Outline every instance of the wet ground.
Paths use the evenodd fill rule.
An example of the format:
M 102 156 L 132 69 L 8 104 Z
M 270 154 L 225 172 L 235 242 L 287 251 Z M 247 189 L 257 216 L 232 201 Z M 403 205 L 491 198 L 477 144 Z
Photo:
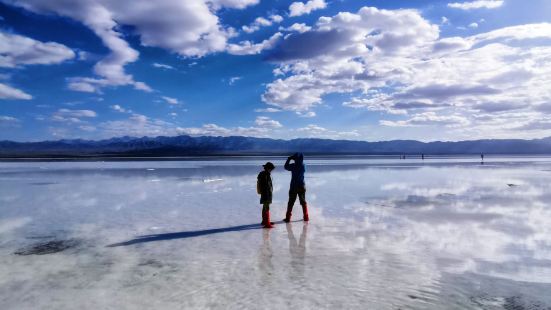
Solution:
M 540 157 L 494 158 L 481 164 L 477 158 L 379 159 L 369 158 L 307 159 L 307 196 L 310 206 L 310 223 L 303 223 L 300 206 L 295 206 L 292 224 L 283 224 L 290 175 L 282 169 L 283 158 L 269 158 L 278 166 L 274 173 L 274 202 L 271 208 L 276 228 L 269 230 L 259 228 L 261 207 L 256 192 L 256 177 L 264 158 L 171 161 L 93 162 L 22 162 L 0 163 L 0 303 L 2 309 L 178 309 L 197 308 L 252 309 L 313 308 L 348 309 L 551 309 L 551 158 Z

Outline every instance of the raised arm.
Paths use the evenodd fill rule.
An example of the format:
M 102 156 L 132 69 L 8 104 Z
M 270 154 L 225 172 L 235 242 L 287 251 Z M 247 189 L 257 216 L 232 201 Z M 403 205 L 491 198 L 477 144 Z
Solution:
M 290 160 L 293 158 L 289 157 L 288 157 L 285 163 L 284 168 L 285 169 L 289 171 L 292 171 L 294 167 L 294 165 L 292 164 L 290 164 Z

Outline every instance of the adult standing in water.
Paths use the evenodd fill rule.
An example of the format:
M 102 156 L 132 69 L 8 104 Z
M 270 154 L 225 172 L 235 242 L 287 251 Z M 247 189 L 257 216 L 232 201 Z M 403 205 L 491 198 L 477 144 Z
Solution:
M 292 175 L 289 192 L 289 198 L 286 215 L 284 222 L 290 222 L 292 213 L 293 206 L 296 200 L 297 196 L 302 207 L 303 213 L 303 221 L 309 221 L 308 211 L 307 204 L 305 197 L 306 190 L 305 183 L 304 179 L 305 167 L 303 160 L 303 153 L 295 153 L 295 154 L 287 158 L 284 168 L 292 173 Z M 290 163 L 292 159 L 295 163 Z

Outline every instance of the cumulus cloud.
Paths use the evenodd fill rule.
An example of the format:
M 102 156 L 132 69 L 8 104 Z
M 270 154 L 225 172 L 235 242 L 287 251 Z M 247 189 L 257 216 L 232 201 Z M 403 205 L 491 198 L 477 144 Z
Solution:
M 289 16 L 293 17 L 311 13 L 312 11 L 326 8 L 327 5 L 324 0 L 310 0 L 305 3 L 299 2 L 293 2 L 289 7 Z
M 264 128 L 270 128 L 274 129 L 275 128 L 280 128 L 284 126 L 279 122 L 275 120 L 273 120 L 268 117 L 262 116 L 260 116 L 256 118 L 255 123 L 258 126 Z
M 76 77 L 69 80 L 69 89 L 88 92 L 99 92 L 103 87 L 129 85 L 139 90 L 152 91 L 144 82 L 135 81 L 133 76 L 125 72 L 124 67 L 138 59 L 139 53 L 126 42 L 120 30 L 122 25 L 133 27 L 135 32 L 139 37 L 142 45 L 163 48 L 184 56 L 194 57 L 225 50 L 228 37 L 231 35 L 231 31 L 222 27 L 214 11 L 224 7 L 235 8 L 241 8 L 258 3 L 258 0 L 213 0 L 185 1 L 165 0 L 155 1 L 154 5 L 148 0 L 133 1 L 131 6 L 124 2 L 113 0 L 97 0 L 68 2 L 64 0 L 43 1 L 39 0 L 3 0 L 9 4 L 14 5 L 39 14 L 54 14 L 68 17 L 82 23 L 93 31 L 111 52 L 94 66 L 94 72 L 100 78 Z
M 309 26 L 308 26 L 304 23 L 295 23 L 288 27 L 280 27 L 279 30 L 281 31 L 296 32 L 303 33 L 311 30 L 313 28 Z
M 75 53 L 69 48 L 61 44 L 53 42 L 41 42 L 28 37 L 7 33 L 3 31 L 0 31 L 0 67 L 9 68 L 13 68 L 22 65 L 33 65 L 40 64 L 42 65 L 57 64 L 75 57 Z
M 263 17 L 257 17 L 254 22 L 249 25 L 246 25 L 242 26 L 242 30 L 246 32 L 247 33 L 252 33 L 259 30 L 259 29 L 263 27 L 267 27 L 273 25 L 273 23 L 280 23 L 283 19 L 283 17 L 279 15 L 271 15 L 268 19 Z
M 123 106 L 121 106 L 117 104 L 115 105 L 111 105 L 110 108 L 115 111 L 122 113 L 132 113 L 132 111 L 122 107 Z
M 371 86 L 385 85 L 383 74 L 398 69 L 402 65 L 395 60 L 422 54 L 423 48 L 438 39 L 438 27 L 423 19 L 416 10 L 382 10 L 365 6 L 356 13 L 342 12 L 332 17 L 323 17 L 319 18 L 315 29 L 302 33 L 293 33 L 277 44 L 266 59 L 282 64 L 276 73 L 292 75 L 284 79 L 278 79 L 269 84 L 262 100 L 271 105 L 288 110 L 301 111 L 307 110 L 320 103 L 324 94 L 336 92 L 344 93 L 367 89 Z
M 403 115 L 403 119 L 381 122 L 387 126 L 418 126 L 431 123 L 444 127 L 466 136 L 474 132 L 484 132 L 493 136 L 518 128 L 531 120 L 545 117 L 541 109 L 551 96 L 551 90 L 545 86 L 551 78 L 551 45 L 549 39 L 551 24 L 547 23 L 521 25 L 502 28 L 472 36 L 440 38 L 439 27 L 426 20 L 416 10 L 386 10 L 364 7 L 355 13 L 343 12 L 331 17 L 321 17 L 307 32 L 290 34 L 281 39 L 266 57 L 278 65 L 274 71 L 275 79 L 267 85 L 261 100 L 274 108 L 305 113 L 322 103 L 325 95 L 335 93 L 355 94 L 353 98 L 344 102 L 344 106 L 398 115 Z
M 242 41 L 237 44 L 228 44 L 227 49 L 227 53 L 235 55 L 251 55 L 258 54 L 267 49 L 271 49 L 282 36 L 282 34 L 278 32 L 273 35 L 269 38 L 259 43 L 254 43 L 250 41 Z
M 2 83 L 0 83 L 0 99 L 13 100 L 29 100 L 33 98 L 30 94 L 28 94 L 23 91 Z
M 504 3 L 504 1 L 502 0 L 477 0 L 479 1 L 461 2 L 448 3 L 448 7 L 453 8 L 464 10 L 468 10 L 485 8 L 488 9 L 493 9 L 501 7 Z
M 0 67 L 7 68 L 15 68 L 27 65 L 46 65 L 57 64 L 75 57 L 75 53 L 69 48 L 61 44 L 53 42 L 41 42 L 28 37 L 4 32 L 0 30 Z M 0 99 L 17 100 L 29 100 L 33 97 L 23 91 L 0 82 Z M 9 79 L 9 76 L 3 76 L 2 79 Z

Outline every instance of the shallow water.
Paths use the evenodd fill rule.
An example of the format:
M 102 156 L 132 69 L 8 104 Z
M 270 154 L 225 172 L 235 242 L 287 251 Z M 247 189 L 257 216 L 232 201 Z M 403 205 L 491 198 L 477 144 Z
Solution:
M 0 162 L 0 303 L 2 309 L 172 309 L 199 308 L 250 309 L 315 308 L 352 309 L 550 309 L 551 302 L 551 157 L 487 158 L 483 166 L 476 158 L 435 158 L 427 159 L 359 158 L 307 158 L 307 199 L 310 205 L 310 223 L 303 223 L 300 206 L 296 205 L 292 224 L 277 223 L 273 230 L 260 229 L 260 208 L 254 182 L 263 158 L 171 161 L 93 162 Z M 282 158 L 269 158 L 275 163 L 272 220 L 279 221 L 285 214 L 289 174 L 282 170 Z

